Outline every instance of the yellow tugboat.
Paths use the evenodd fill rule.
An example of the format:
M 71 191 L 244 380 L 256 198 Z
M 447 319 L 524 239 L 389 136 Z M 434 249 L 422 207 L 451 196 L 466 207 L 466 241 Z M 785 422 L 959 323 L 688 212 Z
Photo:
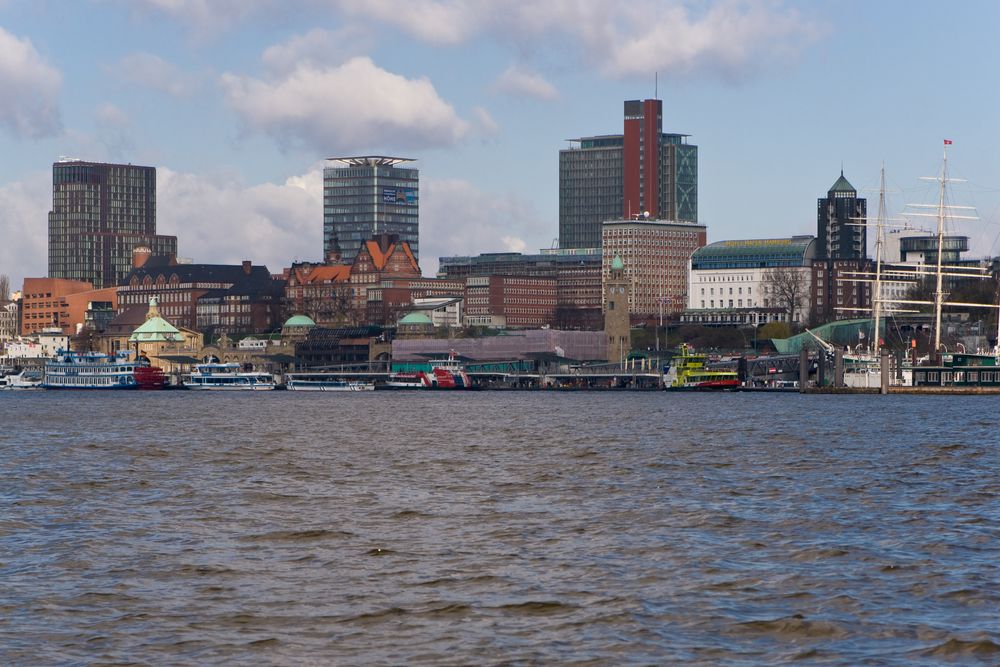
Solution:
M 679 353 L 674 358 L 666 379 L 673 378 L 666 388 L 673 390 L 688 390 L 711 391 L 736 390 L 741 384 L 735 371 L 715 370 L 708 369 L 706 365 L 707 355 L 695 353 L 687 344 L 680 344 Z

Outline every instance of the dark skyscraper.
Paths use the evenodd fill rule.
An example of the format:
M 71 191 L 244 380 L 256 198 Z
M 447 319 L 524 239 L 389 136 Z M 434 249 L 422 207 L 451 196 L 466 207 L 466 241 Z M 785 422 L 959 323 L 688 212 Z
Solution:
M 662 100 L 636 100 L 624 102 L 624 134 L 587 137 L 571 140 L 576 146 L 560 151 L 560 248 L 600 247 L 601 225 L 606 220 L 633 219 L 648 212 L 650 219 L 690 222 L 697 222 L 698 159 L 696 146 L 687 143 L 687 135 L 662 133 Z
M 97 289 L 116 286 L 132 268 L 133 249 L 140 246 L 148 247 L 154 255 L 177 255 L 177 237 L 156 235 L 156 170 L 152 167 L 99 163 L 74 160 L 53 163 L 53 194 L 52 209 L 49 214 L 48 277 L 87 281 Z
M 859 260 L 867 257 L 866 228 L 863 224 L 866 214 L 866 199 L 857 197 L 857 192 L 841 172 L 840 176 L 827 193 L 827 197 L 818 199 L 817 204 L 817 259 L 846 260 Z
M 867 214 L 866 199 L 857 197 L 857 192 L 840 171 L 840 176 L 824 197 L 817 200 L 817 225 L 816 258 L 813 263 L 812 307 L 813 323 L 862 316 L 871 305 L 871 289 L 867 282 L 858 279 L 858 274 L 868 268 L 865 219 Z
M 419 259 L 419 169 L 398 166 L 413 159 L 381 156 L 361 156 L 355 157 L 329 158 L 346 166 L 324 168 L 324 214 L 323 227 L 324 259 L 338 258 L 347 263 L 356 257 L 364 242 L 381 234 L 393 234 L 408 243 L 415 258 Z

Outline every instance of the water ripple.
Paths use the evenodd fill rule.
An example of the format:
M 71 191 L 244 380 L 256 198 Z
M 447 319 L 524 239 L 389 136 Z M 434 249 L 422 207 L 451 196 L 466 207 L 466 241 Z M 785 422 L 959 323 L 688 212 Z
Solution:
M 991 402 L 980 397 L 616 394 L 475 393 L 300 397 L 285 393 L 251 396 L 204 396 L 186 392 L 122 394 L 0 393 L 0 502 L 0 661 L 4 664 L 583 664 L 997 664 L 1000 654 L 1000 456 Z

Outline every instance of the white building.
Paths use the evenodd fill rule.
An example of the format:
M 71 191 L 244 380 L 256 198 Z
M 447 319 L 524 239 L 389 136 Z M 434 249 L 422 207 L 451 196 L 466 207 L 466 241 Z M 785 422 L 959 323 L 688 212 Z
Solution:
M 448 327 L 457 328 L 462 326 L 463 320 L 463 299 L 459 297 L 426 297 L 413 299 L 414 310 L 419 310 L 429 315 L 435 327 Z
M 19 302 L 15 301 L 4 302 L 0 300 L 0 344 L 12 340 L 18 336 L 18 320 Z
M 797 291 L 801 293 L 792 316 L 794 322 L 806 322 L 810 316 L 811 272 L 812 261 L 815 257 L 815 236 L 795 236 L 790 238 L 719 241 L 698 249 L 692 255 L 689 267 L 687 308 L 680 318 L 683 322 L 708 325 L 758 325 L 773 321 L 789 321 L 788 299 L 774 293 L 767 275 L 776 270 L 788 272 L 798 282 Z

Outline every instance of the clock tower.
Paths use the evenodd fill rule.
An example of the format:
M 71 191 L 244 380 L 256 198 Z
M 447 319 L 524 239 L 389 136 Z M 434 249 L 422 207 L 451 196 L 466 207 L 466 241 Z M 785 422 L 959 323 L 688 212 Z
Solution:
M 623 261 L 619 256 L 615 256 L 610 266 L 610 273 L 605 285 L 605 330 L 608 354 L 607 358 L 609 363 L 624 363 L 630 351 L 630 327 L 629 300 L 630 294 L 629 283 L 625 275 Z

